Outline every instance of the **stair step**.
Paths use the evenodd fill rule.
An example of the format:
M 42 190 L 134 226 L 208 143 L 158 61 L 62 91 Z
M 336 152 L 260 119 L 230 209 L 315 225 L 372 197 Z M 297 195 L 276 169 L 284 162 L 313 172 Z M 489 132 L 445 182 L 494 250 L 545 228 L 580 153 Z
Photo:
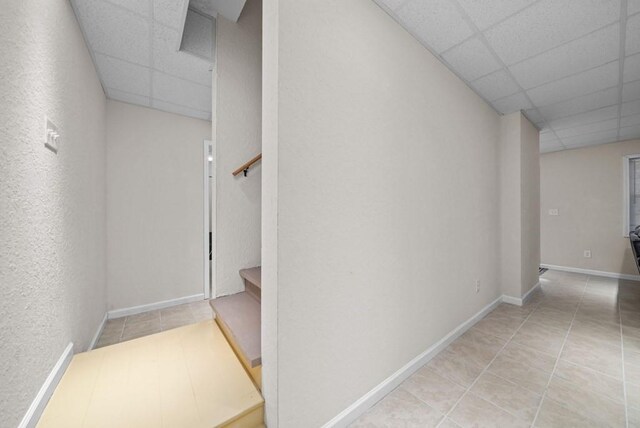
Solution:
M 209 301 L 214 312 L 216 321 L 220 326 L 227 337 L 229 341 L 241 358 L 247 369 L 252 369 L 261 365 L 261 311 L 260 302 L 247 292 L 242 292 L 236 294 L 217 298 Z
M 239 271 L 240 276 L 245 280 L 251 283 L 257 287 L 261 289 L 261 267 L 259 266 L 253 268 L 243 269 Z

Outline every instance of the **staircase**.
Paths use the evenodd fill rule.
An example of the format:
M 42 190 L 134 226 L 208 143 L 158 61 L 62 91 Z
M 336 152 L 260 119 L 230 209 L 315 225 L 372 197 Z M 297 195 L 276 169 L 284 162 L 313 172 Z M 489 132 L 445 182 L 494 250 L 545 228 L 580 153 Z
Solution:
M 210 301 L 215 320 L 246 370 L 258 388 L 261 388 L 261 267 L 244 269 L 239 272 L 245 283 L 245 291 L 235 294 L 214 299 Z

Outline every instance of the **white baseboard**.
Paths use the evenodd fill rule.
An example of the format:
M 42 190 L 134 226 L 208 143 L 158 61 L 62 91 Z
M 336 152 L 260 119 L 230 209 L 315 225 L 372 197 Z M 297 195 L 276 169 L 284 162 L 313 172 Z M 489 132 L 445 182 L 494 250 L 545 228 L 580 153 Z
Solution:
M 534 291 L 540 287 L 540 282 L 537 282 L 525 295 L 520 298 L 504 295 L 502 297 L 502 301 L 505 303 L 521 306 L 525 303 Z
M 385 396 L 391 392 L 405 380 L 414 373 L 485 316 L 503 301 L 502 296 L 492 302 L 466 321 L 454 329 L 438 342 L 416 357 L 367 393 L 324 425 L 322 428 L 345 427 L 354 421 Z
M 56 363 L 37 394 L 19 425 L 18 428 L 34 428 L 37 424 L 48 402 L 65 372 L 73 356 L 73 343 L 69 343 Z
M 153 310 L 161 309 L 188 303 L 204 300 L 204 293 L 187 296 L 175 299 L 158 302 L 142 305 L 108 311 L 107 315 L 108 319 L 112 319 L 141 313 Z
M 105 314 L 102 321 L 98 327 L 98 328 L 93 338 L 90 343 L 88 348 L 87 351 L 94 349 L 104 328 L 108 318 L 108 313 L 105 313 Z
M 625 274 L 603 271 L 594 270 L 578 268 L 562 266 L 555 265 L 541 264 L 540 266 L 547 269 L 563 271 L 568 272 L 585 274 L 589 275 L 605 277 L 617 279 L 623 279 L 627 280 L 640 281 L 640 275 L 635 275 Z

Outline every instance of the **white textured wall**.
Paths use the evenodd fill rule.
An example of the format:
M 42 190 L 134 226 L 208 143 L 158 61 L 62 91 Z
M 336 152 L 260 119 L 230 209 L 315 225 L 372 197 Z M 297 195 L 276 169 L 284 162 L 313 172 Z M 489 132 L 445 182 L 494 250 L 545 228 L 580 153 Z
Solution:
M 106 310 L 105 232 L 105 98 L 70 4 L 64 0 L 3 0 L 0 10 L 0 175 L 0 324 L 0 426 L 16 427 L 69 341 L 74 341 L 76 352 L 86 350 Z M 61 147 L 57 155 L 44 147 L 44 118 L 47 114 L 58 126 L 62 135 Z
M 278 158 L 263 163 L 264 182 L 278 197 L 266 207 L 263 290 L 269 290 L 263 301 L 265 337 L 273 339 L 273 331 L 277 334 L 276 352 L 271 342 L 262 368 L 266 380 L 277 372 L 277 415 L 269 415 L 268 426 L 291 427 L 316 427 L 322 425 L 501 294 L 498 271 L 499 231 L 498 115 L 371 0 L 282 0 L 269 6 L 265 26 L 270 49 L 277 43 L 277 66 L 265 66 L 265 96 L 269 96 L 264 153 Z M 266 387 L 268 411 L 275 411 L 269 402 L 275 389 Z M 481 293 L 475 293 L 475 278 L 482 280 Z
M 194 295 L 203 293 L 203 208 L 203 140 L 211 138 L 211 122 L 109 100 L 107 104 L 107 225 L 108 299 L 109 309 L 118 309 Z
M 261 163 L 256 164 L 249 172 L 248 177 L 231 175 L 232 171 L 261 152 L 261 39 L 262 2 L 258 0 L 248 0 L 237 23 L 218 17 L 216 29 L 217 53 L 216 117 L 217 173 L 216 281 L 217 295 L 225 295 L 243 291 L 244 285 L 237 271 L 241 269 L 260 265 L 261 233 Z
M 540 165 L 539 130 L 525 117 L 521 115 L 521 228 L 521 267 L 522 271 L 521 296 L 525 294 L 539 282 L 540 252 Z
M 540 161 L 541 177 L 541 229 L 542 263 L 569 267 L 598 270 L 615 273 L 638 275 L 628 239 L 623 237 L 623 192 L 622 159 L 624 155 L 640 154 L 640 139 L 586 148 L 543 154 Z M 548 209 L 559 208 L 559 216 L 549 216 Z M 586 248 L 592 250 L 592 258 L 583 258 L 583 252 Z

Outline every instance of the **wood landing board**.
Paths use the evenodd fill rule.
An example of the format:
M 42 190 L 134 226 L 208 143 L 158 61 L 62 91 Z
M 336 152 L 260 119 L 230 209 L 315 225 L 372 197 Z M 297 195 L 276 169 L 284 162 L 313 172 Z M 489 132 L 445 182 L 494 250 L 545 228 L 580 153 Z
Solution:
M 39 421 L 37 428 L 112 427 L 169 427 L 210 428 L 227 426 L 249 428 L 260 427 L 264 404 L 263 399 L 218 327 L 212 320 L 210 320 L 75 355 Z

